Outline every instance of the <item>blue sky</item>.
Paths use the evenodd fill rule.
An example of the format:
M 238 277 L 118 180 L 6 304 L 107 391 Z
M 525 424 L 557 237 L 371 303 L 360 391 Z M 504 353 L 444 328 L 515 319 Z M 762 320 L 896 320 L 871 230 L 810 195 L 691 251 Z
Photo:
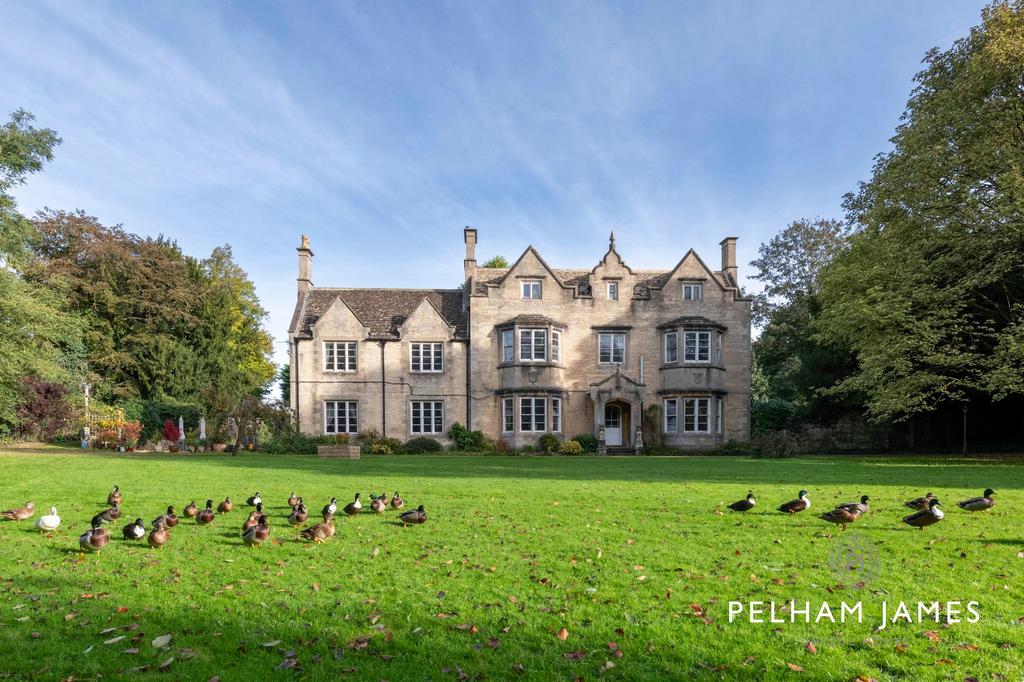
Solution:
M 137 233 L 168 235 L 196 256 L 229 242 L 268 310 L 280 361 L 295 295 L 295 250 L 300 233 L 309 233 L 315 250 L 314 281 L 317 285 L 453 287 L 461 280 L 462 226 L 480 229 L 479 257 L 516 256 L 531 242 L 555 267 L 593 266 L 614 228 L 622 256 L 635 268 L 670 267 L 692 245 L 711 265 L 719 262 L 717 242 L 726 235 L 738 236 L 742 278 L 759 244 L 793 218 L 841 215 L 841 196 L 869 174 L 873 156 L 885 150 L 927 48 L 945 48 L 979 21 L 981 2 L 564 2 L 245 2 L 0 2 L 0 114 L 23 106 L 65 138 L 55 161 L 16 193 L 23 211 L 78 208 Z

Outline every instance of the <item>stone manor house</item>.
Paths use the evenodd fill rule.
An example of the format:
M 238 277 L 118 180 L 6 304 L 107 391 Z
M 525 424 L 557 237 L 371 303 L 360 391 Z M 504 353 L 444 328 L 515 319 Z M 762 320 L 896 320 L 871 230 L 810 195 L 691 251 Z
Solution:
M 721 269 L 713 270 L 691 249 L 668 270 L 633 270 L 617 252 L 614 232 L 604 257 L 591 269 L 551 268 L 532 245 L 507 269 L 477 267 L 477 229 L 465 228 L 464 286 L 456 289 L 341 288 L 312 285 L 312 251 L 305 235 L 298 249 L 298 299 L 289 330 L 291 373 L 291 409 L 303 433 L 336 434 L 373 431 L 404 441 L 421 435 L 447 441 L 447 431 L 455 421 L 517 448 L 534 443 L 546 432 L 566 439 L 578 434 L 594 434 L 602 450 L 627 453 L 652 440 L 680 449 L 710 449 L 729 440 L 749 439 L 751 375 L 751 302 L 738 288 L 735 237 L 721 241 Z

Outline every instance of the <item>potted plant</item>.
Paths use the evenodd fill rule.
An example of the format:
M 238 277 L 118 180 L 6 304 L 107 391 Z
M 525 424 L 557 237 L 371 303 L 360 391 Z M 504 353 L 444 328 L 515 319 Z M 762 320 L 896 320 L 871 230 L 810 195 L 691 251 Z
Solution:
M 214 452 L 222 453 L 226 451 L 227 447 L 227 433 L 221 429 L 218 429 L 211 434 L 209 441 L 212 443 L 211 448 Z

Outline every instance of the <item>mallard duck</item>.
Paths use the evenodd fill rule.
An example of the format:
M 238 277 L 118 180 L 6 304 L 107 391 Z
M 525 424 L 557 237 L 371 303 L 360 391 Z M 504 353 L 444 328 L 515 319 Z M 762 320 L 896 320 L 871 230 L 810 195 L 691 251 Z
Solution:
M 122 531 L 123 537 L 127 540 L 138 540 L 145 536 L 146 533 L 142 518 L 137 518 L 135 521 L 124 526 Z
M 378 497 L 371 495 L 372 499 L 371 504 L 371 509 L 373 512 L 380 513 L 384 512 L 387 508 L 387 503 L 385 499 L 386 493 Z
M 929 492 L 923 497 L 921 497 L 905 502 L 905 506 L 912 509 L 921 510 L 928 510 L 930 502 L 934 497 L 933 492 Z
M 299 498 L 297 497 L 295 492 L 293 491 L 290 495 L 288 499 L 288 503 L 287 503 L 290 508 L 294 508 L 299 502 Z
M 176 515 L 174 506 L 172 505 L 167 508 L 166 513 L 161 515 L 152 521 L 152 525 L 155 527 L 158 523 L 162 523 L 165 527 L 169 529 L 174 527 L 178 524 L 179 520 Z
M 246 504 L 254 507 L 262 503 L 262 498 L 260 492 L 257 491 L 254 495 L 251 496 L 247 499 Z
M 360 502 L 361 493 L 357 492 L 353 501 L 345 506 L 344 509 L 345 514 L 352 516 L 358 514 L 362 507 L 361 500 Z
M 249 512 L 248 516 L 243 523 L 242 528 L 242 532 L 243 534 L 250 528 L 257 525 L 259 519 L 263 514 L 263 506 L 261 502 L 255 510 Z
M 824 513 L 819 516 L 822 520 L 839 525 L 841 530 L 845 530 L 847 524 L 855 522 L 859 516 L 861 512 L 848 509 L 844 507 L 837 507 L 837 508 Z
M 42 532 L 48 532 L 56 530 L 60 526 L 61 520 L 57 512 L 57 508 L 53 505 L 48 514 L 42 516 L 35 522 L 35 527 Z
M 386 492 L 383 492 L 380 498 L 386 507 L 390 504 L 390 500 Z
M 231 502 L 229 497 L 225 497 L 225 499 L 219 504 L 217 509 L 219 513 L 230 513 L 233 509 L 233 503 Z
M 81 535 L 79 539 L 79 543 L 81 551 L 89 553 L 94 553 L 99 551 L 109 543 L 109 533 L 94 519 L 90 529 Z
M 745 499 L 739 500 L 727 506 L 730 509 L 739 512 L 746 512 L 753 508 L 756 504 L 756 500 L 752 492 L 749 492 Z
M 322 515 L 326 515 L 329 514 L 333 516 L 337 510 L 337 499 L 334 497 L 332 497 L 329 503 L 323 507 L 322 511 Z
M 301 502 L 294 506 L 292 511 L 288 518 L 288 523 L 294 526 L 301 526 L 308 520 L 308 511 L 305 505 Z
M 398 492 L 396 491 L 392 497 L 390 503 L 392 509 L 400 510 L 404 505 L 404 500 L 400 497 Z
M 167 527 L 160 521 L 149 534 L 147 540 L 150 547 L 155 548 L 162 548 L 168 541 L 170 536 Z
M 845 509 L 859 515 L 867 512 L 869 508 L 868 501 L 869 503 L 869 495 L 862 495 L 859 502 L 850 502 L 837 505 L 836 509 Z
M 929 502 L 929 509 L 919 511 L 903 518 L 903 522 L 910 526 L 915 527 L 922 531 L 925 526 L 932 525 L 941 521 L 944 517 L 944 513 L 939 509 L 940 503 L 938 499 L 933 497 Z
M 254 547 L 262 543 L 268 539 L 270 531 L 266 516 L 261 514 L 257 519 L 257 523 L 243 532 L 242 537 L 243 541 L 247 546 Z
M 198 509 L 193 499 L 183 510 L 183 515 L 188 518 L 194 518 L 198 512 Z
M 23 507 L 15 508 L 0 512 L 0 518 L 12 521 L 18 521 L 27 519 L 34 515 L 35 507 L 34 502 L 30 500 L 26 502 Z
M 333 515 L 324 514 L 323 521 L 301 531 L 300 535 L 308 540 L 312 540 L 316 543 L 321 543 L 335 534 L 335 529 L 333 521 Z
M 207 500 L 205 509 L 199 511 L 196 516 L 196 522 L 201 525 L 209 524 L 213 522 L 215 517 L 212 500 Z
M 995 504 L 995 500 L 991 498 L 995 491 L 989 488 L 984 491 L 983 496 L 971 498 L 958 502 L 958 506 L 963 509 L 972 512 L 983 511 L 992 508 Z
M 118 505 L 122 504 L 122 494 L 119 489 L 119 488 L 116 484 L 108 495 L 107 504 L 111 506 Z
M 403 524 L 422 524 L 428 519 L 423 505 L 420 505 L 416 510 L 412 510 L 405 512 L 400 515 L 400 519 Z
M 808 491 L 802 489 L 799 493 L 798 498 L 790 501 L 778 507 L 778 511 L 792 515 L 806 510 L 811 507 L 811 502 L 808 496 Z
M 101 512 L 94 517 L 100 519 L 100 523 L 107 524 L 116 521 L 121 517 L 121 511 L 118 505 L 114 506 Z

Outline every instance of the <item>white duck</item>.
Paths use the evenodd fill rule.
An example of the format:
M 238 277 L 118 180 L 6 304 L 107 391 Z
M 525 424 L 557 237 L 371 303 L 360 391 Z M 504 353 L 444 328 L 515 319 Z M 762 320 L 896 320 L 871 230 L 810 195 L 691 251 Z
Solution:
M 61 520 L 58 514 L 55 506 L 50 508 L 49 513 L 40 517 L 35 524 L 36 528 L 42 532 L 47 532 L 56 530 L 59 527 Z

